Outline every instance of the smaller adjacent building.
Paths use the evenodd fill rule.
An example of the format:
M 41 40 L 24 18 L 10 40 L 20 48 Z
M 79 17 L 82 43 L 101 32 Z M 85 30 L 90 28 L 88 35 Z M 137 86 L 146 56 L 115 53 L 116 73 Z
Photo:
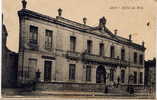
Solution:
M 146 61 L 145 62 L 145 86 L 148 87 L 155 87 L 156 85 L 156 58 L 154 58 L 154 59 Z
M 16 87 L 17 77 L 17 73 L 18 65 L 17 67 L 18 63 L 18 53 L 16 53 L 8 49 L 6 45 L 8 33 L 5 25 L 3 23 L 2 28 L 2 89 L 5 88 L 12 88 Z

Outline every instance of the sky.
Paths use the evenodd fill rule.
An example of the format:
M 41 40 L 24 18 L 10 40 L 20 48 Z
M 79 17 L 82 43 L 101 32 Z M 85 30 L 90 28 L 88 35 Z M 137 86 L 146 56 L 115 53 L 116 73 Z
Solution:
M 26 0 L 27 2 L 27 9 L 50 16 L 55 18 L 58 14 L 57 12 L 58 8 L 62 8 L 63 10 L 62 16 L 65 18 L 81 23 L 83 23 L 82 19 L 85 17 L 87 18 L 87 25 L 92 26 L 97 26 L 100 18 L 103 16 L 105 16 L 107 20 L 107 24 L 106 25 L 112 32 L 116 29 L 118 30 L 118 34 L 116 34 L 125 38 L 128 38 L 129 34 L 132 34 L 132 41 L 141 45 L 144 40 L 146 49 L 145 54 L 145 58 L 146 60 L 151 59 L 156 56 L 156 47 L 155 49 L 156 44 L 157 22 L 157 18 L 156 16 L 157 14 L 155 9 L 157 9 L 157 0 Z M 8 35 L 7 44 L 8 48 L 13 51 L 18 52 L 19 36 L 19 21 L 17 13 L 17 11 L 21 9 L 22 7 L 21 0 L 3 0 L 2 2 L 3 22 L 6 26 L 8 31 Z M 148 26 L 147 23 L 151 23 Z

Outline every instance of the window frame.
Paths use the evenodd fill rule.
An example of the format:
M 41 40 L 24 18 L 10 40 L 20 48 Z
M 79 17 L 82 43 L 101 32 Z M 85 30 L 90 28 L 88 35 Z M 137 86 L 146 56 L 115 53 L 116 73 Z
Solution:
M 29 43 L 34 44 L 38 44 L 38 27 L 36 26 L 30 25 L 29 29 L 30 27 L 29 32 L 30 33 L 29 36 L 30 34 L 29 39 Z
M 121 60 L 125 61 L 125 55 L 126 57 L 125 53 L 125 49 L 123 47 L 121 50 Z
M 99 54 L 100 56 L 104 56 L 104 43 L 100 43 L 99 46 Z
M 91 81 L 91 66 L 87 65 L 86 68 L 86 81 Z
M 45 49 L 50 50 L 52 49 L 53 39 L 53 31 L 51 30 L 46 29 L 45 32 Z
M 92 51 L 93 47 L 93 41 L 91 40 L 87 40 L 87 52 L 88 54 L 92 54 L 92 53 L 93 49 Z
M 121 70 L 121 83 L 125 83 L 125 70 Z
M 110 46 L 110 56 L 111 58 L 115 58 L 115 46 L 111 45 L 113 46 Z
M 137 58 L 138 60 L 137 55 L 138 55 L 137 52 L 134 52 L 134 64 L 137 64 Z
M 71 52 L 75 52 L 76 50 L 76 37 L 74 36 L 70 36 L 70 50 Z
M 76 64 L 69 64 L 69 79 L 70 81 L 74 81 L 76 77 L 76 73 L 75 75 L 76 71 Z

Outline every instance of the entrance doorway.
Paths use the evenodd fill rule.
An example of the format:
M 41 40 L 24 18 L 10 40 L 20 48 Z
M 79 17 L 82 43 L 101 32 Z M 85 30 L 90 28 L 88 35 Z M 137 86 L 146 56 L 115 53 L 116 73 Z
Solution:
M 105 85 L 106 81 L 106 71 L 104 67 L 105 66 L 98 66 L 96 72 L 96 83 L 104 83 Z
M 51 71 L 52 61 L 45 61 L 44 66 L 44 81 L 51 81 Z

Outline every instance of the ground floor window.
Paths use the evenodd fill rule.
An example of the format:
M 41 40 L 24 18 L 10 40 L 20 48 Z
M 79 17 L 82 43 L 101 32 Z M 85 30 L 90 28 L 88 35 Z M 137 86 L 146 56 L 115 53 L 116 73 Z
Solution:
M 112 69 L 110 69 L 110 81 L 114 81 L 114 70 Z
M 51 81 L 51 73 L 52 69 L 51 71 L 52 67 L 52 61 L 45 61 L 44 66 L 44 81 Z
M 143 72 L 140 72 L 139 78 L 140 76 L 139 80 L 139 83 L 142 84 L 143 82 Z
M 37 64 L 37 59 L 31 58 L 29 58 L 28 61 L 28 66 L 26 70 L 28 71 L 25 71 L 25 77 L 29 79 L 31 79 L 35 78 L 35 71 Z
M 91 66 L 87 66 L 86 69 L 86 81 L 91 81 Z
M 77 65 L 73 64 L 69 64 L 69 80 L 75 80 L 75 66 Z
M 124 83 L 125 81 L 125 70 L 121 70 L 121 82 Z
M 134 84 L 138 83 L 137 82 L 137 72 L 134 72 Z

